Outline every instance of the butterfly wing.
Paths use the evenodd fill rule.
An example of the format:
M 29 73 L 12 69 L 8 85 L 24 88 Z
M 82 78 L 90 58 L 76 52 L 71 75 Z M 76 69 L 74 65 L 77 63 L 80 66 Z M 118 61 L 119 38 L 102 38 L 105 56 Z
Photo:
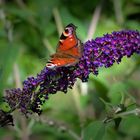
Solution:
M 78 62 L 78 59 L 72 58 L 73 57 L 69 58 L 60 58 L 54 59 L 56 58 L 52 59 L 51 58 L 50 65 L 48 62 L 47 67 L 52 68 L 56 67 L 57 65 L 57 67 L 68 66 L 73 65 Z
M 57 67 L 66 66 L 74 65 L 79 61 L 79 57 L 80 59 L 82 52 L 81 54 L 82 50 L 82 45 L 80 41 L 78 41 L 78 45 L 73 47 L 73 48 L 70 49 L 64 52 L 60 52 L 60 51 L 55 53 L 55 54 L 52 55 L 50 60 L 47 65 L 47 67 L 53 68 L 54 67 L 59 66 Z

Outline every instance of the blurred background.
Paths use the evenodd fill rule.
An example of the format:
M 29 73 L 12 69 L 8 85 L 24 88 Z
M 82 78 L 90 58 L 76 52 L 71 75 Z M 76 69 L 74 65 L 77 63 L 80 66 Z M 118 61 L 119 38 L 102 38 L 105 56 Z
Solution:
M 72 23 L 77 26 L 77 35 L 83 43 L 89 39 L 98 37 L 104 34 L 125 29 L 140 30 L 140 1 L 138 0 L 87 0 L 83 1 L 79 0 L 37 0 L 0 0 L 0 97 L 2 97 L 4 89 L 9 88 L 21 87 L 23 81 L 29 76 L 36 76 L 44 67 L 50 55 L 54 53 L 61 33 L 63 29 L 67 24 Z M 140 140 L 140 120 L 139 116 L 131 115 L 123 118 L 118 129 L 115 128 L 114 122 L 107 123 L 105 126 L 100 122 L 107 116 L 106 102 L 116 107 L 120 103 L 125 105 L 126 107 L 134 103 L 140 106 L 140 56 L 134 55 L 130 58 L 123 58 L 122 62 L 119 65 L 115 64 L 109 69 L 101 68 L 97 77 L 91 74 L 88 83 L 82 83 L 79 79 L 73 89 L 66 94 L 60 92 L 54 95 L 50 95 L 48 100 L 43 107 L 43 113 L 39 118 L 37 115 L 33 115 L 30 119 L 25 119 L 25 117 L 18 112 L 13 112 L 15 127 L 10 127 L 0 128 L 0 140 L 16 140 L 20 139 L 25 140 L 93 140 Z M 129 107 L 133 109 L 136 105 Z

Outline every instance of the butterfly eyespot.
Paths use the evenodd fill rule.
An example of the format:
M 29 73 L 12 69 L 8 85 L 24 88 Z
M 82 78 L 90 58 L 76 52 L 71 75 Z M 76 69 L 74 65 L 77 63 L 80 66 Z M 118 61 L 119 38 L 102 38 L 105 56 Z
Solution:
M 68 34 L 69 32 L 69 30 L 67 29 L 65 29 L 65 33 Z
M 72 27 L 68 27 L 67 29 L 66 27 L 63 33 L 66 37 L 67 36 L 72 35 L 73 31 L 73 28 Z
M 70 32 L 69 29 L 66 28 L 63 33 L 65 37 L 66 36 L 69 36 Z

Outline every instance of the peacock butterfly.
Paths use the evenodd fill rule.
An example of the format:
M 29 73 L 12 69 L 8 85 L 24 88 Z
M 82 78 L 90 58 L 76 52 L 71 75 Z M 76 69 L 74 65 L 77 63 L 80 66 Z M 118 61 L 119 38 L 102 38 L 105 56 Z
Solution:
M 56 53 L 52 55 L 50 59 L 46 65 L 46 67 L 51 68 L 66 66 L 72 66 L 76 64 L 77 63 L 78 63 L 80 57 L 81 57 L 83 49 L 83 46 L 80 40 L 77 38 L 76 33 L 76 29 L 77 27 L 71 23 L 67 25 L 61 35 L 60 38 L 59 42 L 57 46 Z

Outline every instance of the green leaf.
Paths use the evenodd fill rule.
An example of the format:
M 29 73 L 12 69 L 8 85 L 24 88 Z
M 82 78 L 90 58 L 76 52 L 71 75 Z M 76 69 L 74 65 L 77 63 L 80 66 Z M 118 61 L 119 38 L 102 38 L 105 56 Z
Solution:
M 122 96 L 122 94 L 125 94 L 127 90 L 127 85 L 125 83 L 121 82 L 117 82 L 117 83 L 112 84 L 109 91 L 108 95 L 111 101 L 111 103 L 115 104 L 119 104 L 121 100 Z
M 0 103 L 0 109 L 5 112 L 9 112 L 11 108 L 10 107 L 8 103 L 4 102 L 2 103 Z
M 108 90 L 107 86 L 102 82 L 99 80 L 94 79 L 94 81 L 93 79 L 96 90 L 98 93 L 98 95 L 106 101 L 109 101 L 108 95 L 107 97 Z
M 94 122 L 88 125 L 84 130 L 84 138 L 82 139 L 87 140 L 102 140 L 105 133 L 105 124 L 102 123 L 104 122 L 98 121 L 94 121 Z
M 103 140 L 122 140 L 124 139 L 120 139 L 120 137 L 117 132 L 112 125 L 114 124 L 112 123 L 111 123 L 107 125 L 106 128 L 105 134 Z M 113 127 L 113 128 L 112 129 L 112 127 Z
M 128 117 L 124 119 L 123 118 L 121 123 L 120 126 L 120 131 L 125 134 L 129 136 L 138 137 L 140 138 L 140 132 L 139 134 L 140 130 L 140 118 L 136 116 L 126 116 Z
M 121 122 L 122 118 L 117 118 L 114 120 L 115 124 L 115 128 L 118 129 Z

